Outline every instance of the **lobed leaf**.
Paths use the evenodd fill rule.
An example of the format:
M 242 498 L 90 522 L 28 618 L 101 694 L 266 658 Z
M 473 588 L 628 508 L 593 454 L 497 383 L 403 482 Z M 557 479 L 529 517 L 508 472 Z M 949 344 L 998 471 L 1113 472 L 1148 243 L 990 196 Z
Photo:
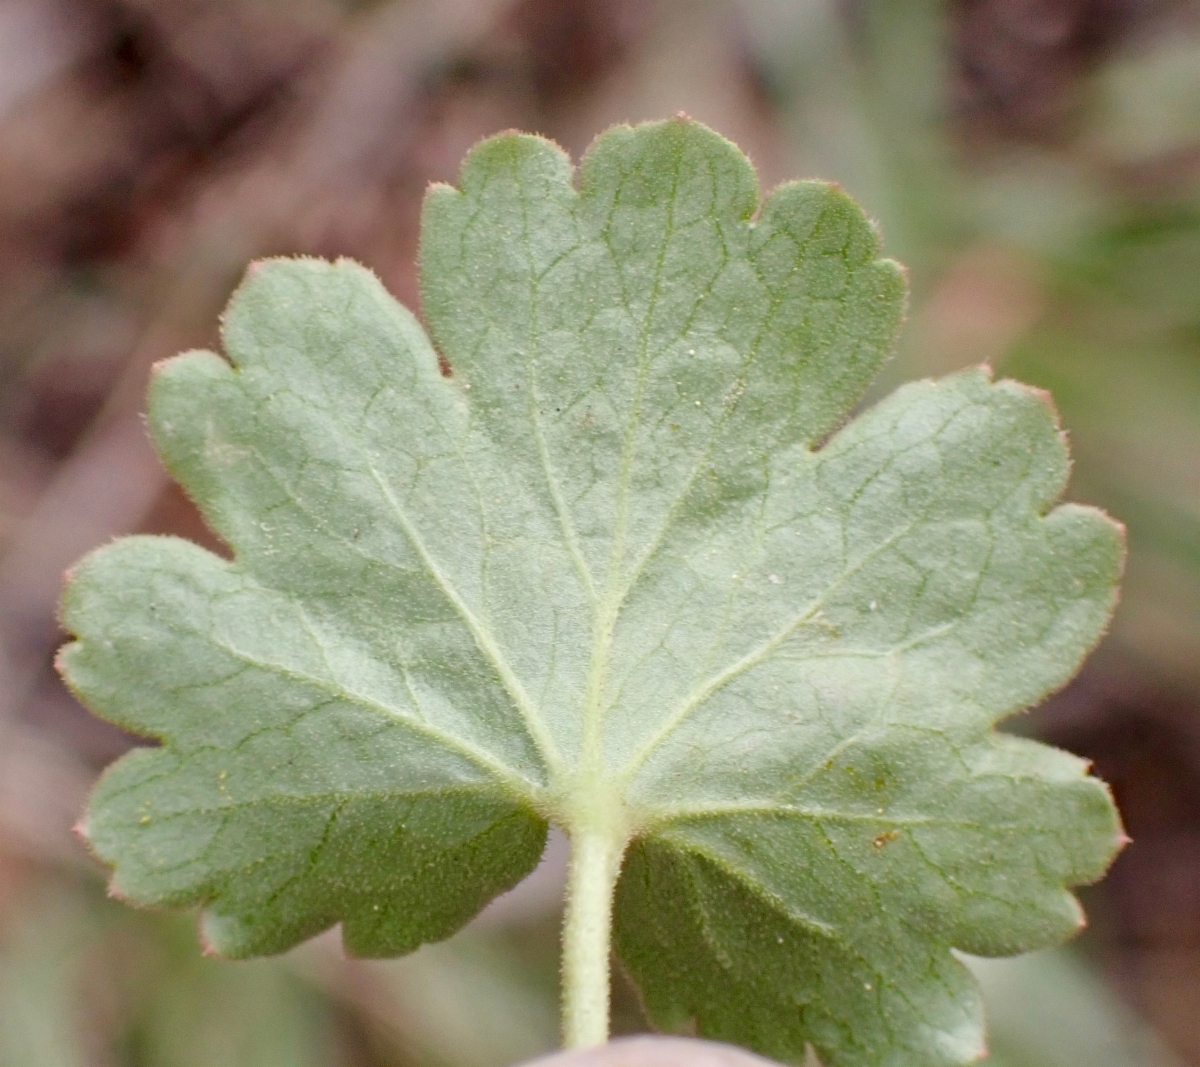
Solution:
M 753 169 L 737 149 L 697 123 L 680 119 L 604 133 L 574 175 L 562 151 L 540 138 L 504 133 L 473 149 L 459 183 L 430 190 L 422 223 L 421 276 L 425 318 L 452 377 L 415 319 L 357 264 L 283 259 L 256 265 L 233 299 L 222 330 L 226 357 L 194 352 L 165 363 L 151 384 L 150 425 L 162 458 L 234 553 L 229 561 L 173 538 L 129 538 L 99 550 L 82 563 L 64 595 L 64 675 L 96 713 L 164 743 L 122 758 L 99 783 L 84 828 L 121 894 L 137 904 L 202 907 L 212 948 L 234 956 L 279 951 L 339 921 L 351 952 L 387 956 L 448 935 L 536 864 L 549 820 L 572 830 L 584 812 L 608 811 L 630 842 L 616 896 L 615 943 L 654 1020 L 799 1061 L 810 1043 L 830 1065 L 959 1064 L 982 1054 L 976 987 L 950 950 L 1005 955 L 1068 937 L 1083 920 L 1068 887 L 1099 878 L 1122 839 L 1112 800 L 1079 759 L 991 728 L 1065 682 L 1105 628 L 1123 552 L 1118 527 L 1096 511 L 1054 504 L 1067 479 L 1067 450 L 1045 397 L 980 370 L 909 386 L 837 430 L 888 351 L 903 310 L 903 279 L 860 210 L 834 186 L 787 183 L 760 205 Z

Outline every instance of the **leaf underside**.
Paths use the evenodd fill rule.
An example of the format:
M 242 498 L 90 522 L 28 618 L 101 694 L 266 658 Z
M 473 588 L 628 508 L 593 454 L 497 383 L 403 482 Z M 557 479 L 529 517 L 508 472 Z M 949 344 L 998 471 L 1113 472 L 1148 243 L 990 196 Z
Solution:
M 754 171 L 736 148 L 695 122 L 677 119 L 601 135 L 575 175 L 560 149 L 537 137 L 504 133 L 470 152 L 458 188 L 433 187 L 422 218 L 421 276 L 425 321 L 454 374 L 444 377 L 426 332 L 361 266 L 281 259 L 253 266 L 223 321 L 226 356 L 191 352 L 161 365 L 150 388 L 150 427 L 163 460 L 234 554 L 229 561 L 179 539 L 135 536 L 97 550 L 78 567 L 63 598 L 65 677 L 94 712 L 163 744 L 125 755 L 100 780 L 83 827 L 97 854 L 114 867 L 113 891 L 137 904 L 203 908 L 205 939 L 231 957 L 278 952 L 340 921 L 350 952 L 391 956 L 448 935 L 537 864 L 549 820 L 567 825 L 601 786 L 633 834 L 616 894 L 615 945 L 653 1020 L 797 1061 L 810 1043 L 829 1065 L 962 1064 L 982 1053 L 976 988 L 950 950 L 1003 955 L 1062 940 L 1083 921 L 1068 887 L 1099 878 L 1120 844 L 1119 822 L 1106 790 L 1075 757 L 991 728 L 1065 682 L 1102 632 L 1113 606 L 1122 550 L 1118 527 L 1094 509 L 1053 505 L 1068 476 L 1067 449 L 1045 397 L 979 370 L 908 386 L 838 429 L 889 349 L 903 309 L 904 281 L 859 209 L 838 189 L 815 181 L 782 185 L 760 207 Z

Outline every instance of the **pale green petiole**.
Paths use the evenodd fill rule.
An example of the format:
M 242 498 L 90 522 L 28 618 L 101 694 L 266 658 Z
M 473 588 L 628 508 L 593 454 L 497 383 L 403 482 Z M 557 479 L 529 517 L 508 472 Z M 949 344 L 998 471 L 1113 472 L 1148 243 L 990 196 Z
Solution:
M 610 993 L 610 964 L 613 897 L 626 842 L 623 835 L 605 832 L 605 828 L 586 828 L 572 834 L 563 937 L 562 970 L 562 1004 L 563 1038 L 565 1047 L 588 1047 L 605 1043 L 609 1035 Z

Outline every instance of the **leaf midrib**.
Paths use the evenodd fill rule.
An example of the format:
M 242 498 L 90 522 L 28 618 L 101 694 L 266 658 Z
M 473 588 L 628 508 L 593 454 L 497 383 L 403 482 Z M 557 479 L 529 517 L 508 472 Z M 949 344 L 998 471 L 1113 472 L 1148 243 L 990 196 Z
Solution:
M 909 533 L 921 520 L 915 519 L 896 531 L 840 574 L 826 589 L 781 627 L 767 640 L 745 654 L 737 661 L 692 689 L 667 717 L 651 737 L 636 750 L 619 772 L 622 782 L 627 785 L 650 757 L 687 719 L 694 711 L 719 691 L 738 677 L 764 662 L 797 630 L 817 614 L 839 588 L 865 566 Z
M 281 676 L 324 692 L 340 700 L 384 716 L 405 726 L 458 753 L 499 779 L 519 797 L 530 804 L 537 804 L 537 786 L 489 754 L 486 750 L 426 722 L 417 720 L 402 713 L 394 707 L 351 689 L 334 680 L 317 676 L 288 665 L 256 657 L 226 642 L 214 639 L 214 644 L 235 659 L 249 666 Z
M 888 827 L 900 827 L 929 826 L 979 830 L 994 829 L 1005 824 L 994 822 L 985 824 L 975 821 L 932 815 L 894 815 L 886 813 L 845 811 L 835 808 L 809 807 L 771 799 L 672 805 L 649 805 L 645 806 L 647 827 L 654 828 L 670 824 L 674 826 L 687 822 L 737 817 L 743 815 L 801 819 L 816 822 L 826 821 L 873 824 Z
M 539 712 L 500 650 L 432 556 L 420 535 L 376 468 L 366 448 L 352 431 L 346 436 L 352 440 L 366 470 L 395 516 L 424 568 L 467 627 L 478 647 L 495 671 L 520 716 L 545 768 L 553 776 L 555 772 L 562 773 L 562 759 L 546 729 Z M 476 756 L 484 757 L 489 767 L 511 786 L 515 785 L 517 795 L 532 803 L 531 797 L 539 792 L 538 786 L 503 763 L 490 757 L 482 750 L 463 742 L 475 755 L 462 751 L 478 763 Z M 316 524 L 324 525 L 301 501 L 260 452 L 254 450 L 263 469 Z M 382 710 L 392 717 L 416 726 L 416 722 L 388 705 L 377 704 L 376 710 Z M 453 736 L 437 731 L 438 737 L 443 740 Z
M 236 812 L 262 805 L 301 805 L 360 800 L 396 800 L 401 798 L 448 797 L 461 795 L 495 799 L 496 793 L 485 783 L 463 783 L 415 789 L 393 788 L 348 788 L 327 789 L 304 794 L 274 793 L 217 805 L 202 805 L 151 814 L 151 825 L 195 815 L 219 815 Z
M 678 149 L 675 154 L 670 193 L 665 202 L 666 214 L 663 237 L 656 260 L 653 281 L 640 331 L 637 374 L 624 432 L 616 493 L 614 525 L 603 598 L 593 613 L 593 641 L 582 709 L 583 745 L 581 755 L 581 774 L 597 780 L 603 775 L 603 691 L 608 675 L 613 633 L 627 591 L 622 576 L 626 547 L 630 490 L 638 424 L 648 371 L 650 326 L 658 304 L 663 268 L 674 227 L 674 207 L 683 155 Z

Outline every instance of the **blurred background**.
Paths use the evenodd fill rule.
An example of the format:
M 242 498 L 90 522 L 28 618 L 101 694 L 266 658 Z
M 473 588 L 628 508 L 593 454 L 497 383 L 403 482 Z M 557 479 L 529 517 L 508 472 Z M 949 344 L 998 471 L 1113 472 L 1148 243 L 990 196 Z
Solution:
M 739 142 L 767 187 L 795 175 L 837 179 L 881 222 L 888 253 L 909 264 L 913 303 L 901 348 L 876 388 L 981 362 L 1052 390 L 1074 443 L 1072 498 L 1104 506 L 1129 525 L 1130 556 L 1122 606 L 1110 634 L 1075 683 L 1018 725 L 1090 758 L 1114 788 L 1133 841 L 1104 883 L 1084 893 L 1092 926 L 1073 946 L 1012 961 L 974 962 L 988 998 L 993 1064 L 1034 1067 L 1200 1064 L 1200 5 L 1179 0 L 47 0 L 0 0 L 0 1064 L 9 1067 L 502 1067 L 555 1046 L 558 904 L 563 848 L 555 842 L 538 874 L 452 940 L 392 963 L 346 962 L 329 934 L 281 959 L 234 965 L 201 957 L 190 917 L 136 913 L 105 899 L 104 876 L 69 832 L 95 774 L 133 741 L 85 714 L 54 678 L 55 602 L 63 570 L 90 547 L 128 531 L 172 532 L 212 543 L 198 516 L 157 466 L 140 415 L 149 365 L 184 348 L 214 344 L 218 313 L 249 259 L 271 253 L 350 255 L 372 266 L 401 300 L 417 306 L 414 256 L 422 194 L 430 180 L 452 180 L 463 153 L 477 138 L 510 126 L 547 133 L 577 156 L 605 125 L 688 112 Z M 635 998 L 617 988 L 618 1029 L 643 1027 Z

